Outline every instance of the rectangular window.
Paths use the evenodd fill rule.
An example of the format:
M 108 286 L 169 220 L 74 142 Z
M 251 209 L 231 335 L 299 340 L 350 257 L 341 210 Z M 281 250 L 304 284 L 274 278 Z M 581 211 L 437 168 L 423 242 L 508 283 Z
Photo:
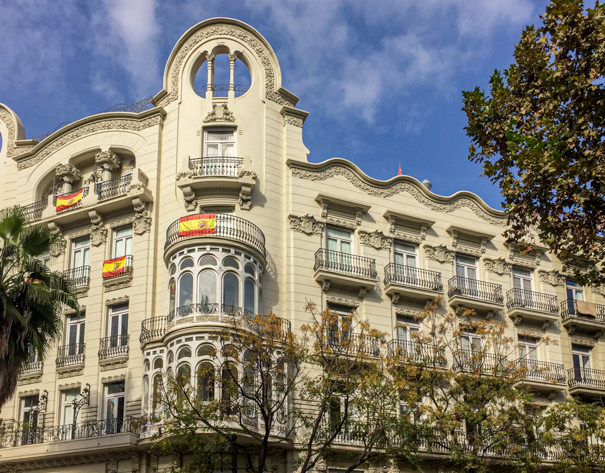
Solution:
M 526 307 L 534 307 L 535 303 L 532 290 L 532 272 L 526 269 L 517 267 L 513 267 L 512 274 L 513 278 L 514 298 L 516 303 Z
M 584 296 L 583 289 L 580 285 L 575 282 L 571 280 L 566 280 L 566 286 L 567 302 L 568 310 L 570 315 L 575 315 L 577 312 L 576 301 L 584 301 Z
M 472 297 L 478 297 L 479 295 L 477 276 L 477 266 L 476 259 L 466 256 L 460 255 L 456 255 L 456 265 L 457 287 L 460 289 L 464 289 L 465 295 Z
M 343 340 L 348 340 L 352 335 L 352 314 L 354 309 L 350 307 L 332 303 L 328 303 L 328 309 L 333 313 L 334 317 L 333 323 L 329 335 L 329 341 L 337 343 Z
M 60 413 L 61 417 L 60 424 L 65 427 L 60 431 L 62 437 L 61 440 L 67 440 L 75 438 L 76 434 L 75 430 L 78 422 L 77 418 L 74 418 L 74 402 L 79 396 L 80 392 L 78 388 L 66 390 L 61 392 L 61 408 Z
M 538 361 L 538 343 L 535 339 L 523 337 L 519 337 L 518 350 L 520 359 L 525 362 Z
M 480 336 L 473 334 L 468 333 L 460 335 L 460 348 L 465 352 L 473 354 L 480 353 L 482 345 L 482 341 Z
M 118 381 L 120 382 L 109 383 L 104 385 L 105 397 L 105 409 L 106 432 L 107 434 L 120 433 L 122 430 L 122 426 L 124 418 L 125 394 L 125 381 Z
M 72 241 L 72 247 L 71 268 L 79 268 L 85 266 L 89 266 L 90 242 L 89 238 L 82 238 Z
M 415 268 L 417 267 L 417 247 L 414 245 L 398 242 L 394 242 L 394 264 Z
M 352 232 L 348 230 L 331 227 L 326 227 L 326 243 L 327 253 L 326 262 L 329 269 L 344 272 L 352 272 L 354 268 L 353 268 L 351 255 L 352 253 Z
M 120 304 L 122 305 L 111 306 L 109 309 L 108 324 L 107 334 L 108 333 L 110 347 L 122 346 L 127 345 L 128 325 L 128 304 Z
M 68 355 L 82 354 L 84 351 L 85 318 L 84 313 L 83 312 L 80 316 L 73 315 L 68 317 L 67 319 L 66 338 L 65 343 L 69 346 L 68 351 Z
M 406 352 L 414 353 L 414 344 L 417 341 L 415 336 L 413 335 L 419 333 L 419 325 L 408 321 L 399 315 L 397 318 L 396 334 L 398 350 L 399 349 Z
M 204 142 L 203 157 L 235 157 L 236 153 L 235 130 L 221 130 L 209 129 L 204 131 Z
M 133 226 L 130 225 L 114 229 L 113 234 L 113 258 L 115 258 L 123 256 L 132 255 L 132 227 Z
M 21 444 L 26 445 L 32 444 L 38 442 L 38 433 L 37 431 L 39 395 L 33 395 L 31 396 L 26 396 L 21 398 L 20 405 L 20 415 L 19 419 L 22 427 L 21 438 Z

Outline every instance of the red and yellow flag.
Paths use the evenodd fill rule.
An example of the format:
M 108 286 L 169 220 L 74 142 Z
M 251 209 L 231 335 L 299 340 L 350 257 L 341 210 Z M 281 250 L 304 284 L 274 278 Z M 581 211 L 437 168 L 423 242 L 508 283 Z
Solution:
M 116 258 L 104 261 L 103 266 L 102 273 L 102 277 L 105 278 L 112 277 L 119 274 L 124 273 L 126 269 L 126 256 L 122 256 Z
M 197 214 L 179 218 L 178 236 L 182 237 L 203 235 L 216 234 L 216 214 L 212 213 L 213 214 Z
M 73 206 L 81 201 L 83 196 L 83 190 L 85 189 L 81 189 L 71 194 L 58 195 L 56 201 L 56 211 L 58 212 L 64 210 Z

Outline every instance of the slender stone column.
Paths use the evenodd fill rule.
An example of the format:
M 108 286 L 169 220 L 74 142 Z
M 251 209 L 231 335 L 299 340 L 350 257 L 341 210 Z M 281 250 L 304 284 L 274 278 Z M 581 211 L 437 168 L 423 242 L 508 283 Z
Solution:
M 112 173 L 120 167 L 120 161 L 119 157 L 109 150 L 99 152 L 95 156 L 95 164 L 102 168 L 102 181 L 108 181 L 112 179 Z
M 55 169 L 55 174 L 62 182 L 61 193 L 70 193 L 73 189 L 73 183 L 81 178 L 81 174 L 79 170 L 70 164 L 59 164 Z
M 214 61 L 215 55 L 210 53 L 207 57 L 207 87 L 206 98 L 213 98 L 214 74 Z
M 228 98 L 234 98 L 235 96 L 234 72 L 235 63 L 237 56 L 236 52 L 232 54 L 229 54 L 228 59 L 229 57 L 229 69 L 230 77 L 229 81 Z

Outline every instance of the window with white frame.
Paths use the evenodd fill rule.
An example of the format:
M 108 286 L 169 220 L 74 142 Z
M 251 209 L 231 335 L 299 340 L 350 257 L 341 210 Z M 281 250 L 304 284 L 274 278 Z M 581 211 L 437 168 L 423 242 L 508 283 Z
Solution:
M 518 344 L 518 351 L 520 360 L 524 364 L 534 364 L 539 360 L 538 353 L 538 340 L 533 338 L 525 337 L 519 337 Z
M 78 421 L 77 417 L 74 419 L 74 401 L 78 399 L 80 392 L 78 388 L 61 391 L 60 424 L 66 427 L 61 432 L 63 437 L 62 440 L 68 440 L 74 438 L 75 431 L 73 429 L 68 427 L 71 426 L 77 425 Z
M 326 243 L 327 253 L 325 263 L 328 269 L 345 272 L 350 272 L 353 270 L 352 263 L 352 233 L 350 230 L 327 226 L 326 229 Z
M 592 348 L 584 345 L 572 344 L 572 360 L 575 380 L 581 381 L 586 378 L 592 378 L 591 367 L 591 356 Z
M 417 246 L 412 244 L 401 242 L 395 242 L 393 247 L 394 255 L 394 264 L 399 265 L 415 268 L 417 267 Z
M 85 332 L 85 315 L 83 312 L 78 315 L 71 315 L 67 317 L 67 321 L 66 338 L 65 342 L 68 347 L 68 355 L 84 354 Z
M 104 410 L 106 425 L 106 433 L 108 434 L 121 433 L 124 419 L 125 399 L 125 381 L 115 382 L 104 384 L 104 396 L 105 400 L 104 405 Z
M 464 333 L 459 336 L 460 343 L 460 347 L 463 352 L 469 354 L 476 354 L 481 352 L 482 344 L 482 340 L 481 336 L 471 333 Z
M 570 280 L 566 280 L 566 290 L 568 310 L 570 315 L 575 315 L 577 311 L 576 301 L 584 301 L 584 293 L 583 288 L 579 284 L 574 281 Z
M 204 130 L 204 135 L 203 154 L 204 158 L 209 157 L 236 157 L 236 146 L 235 129 L 216 129 L 212 128 Z
M 20 408 L 20 421 L 23 426 L 27 426 L 29 428 L 34 428 L 37 426 L 38 414 L 39 394 L 21 397 Z
M 80 268 L 84 266 L 89 266 L 90 242 L 89 237 L 73 240 L 72 245 L 71 268 Z
M 118 257 L 132 255 L 132 226 L 130 225 L 125 226 L 114 229 L 113 234 L 113 257 L 116 258 Z
M 331 326 L 329 331 L 328 340 L 330 342 L 338 343 L 344 340 L 348 340 L 352 335 L 353 330 L 352 323 L 354 308 L 340 304 L 328 303 L 328 308 L 332 315 L 333 319 L 331 322 Z
M 413 352 L 414 343 L 416 342 L 416 338 L 413 334 L 418 334 L 420 328 L 418 324 L 401 315 L 397 316 L 396 334 L 397 344 L 399 349 L 407 352 L 409 351 Z
M 129 308 L 128 304 L 120 304 L 116 305 L 110 306 L 108 312 L 108 318 L 107 335 L 109 339 L 109 346 L 112 347 L 123 346 L 128 344 L 128 318 Z

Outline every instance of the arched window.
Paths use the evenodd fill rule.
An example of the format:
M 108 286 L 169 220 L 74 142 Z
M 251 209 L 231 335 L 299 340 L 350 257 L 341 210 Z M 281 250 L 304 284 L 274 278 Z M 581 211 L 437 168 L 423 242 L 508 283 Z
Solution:
M 170 275 L 174 275 L 176 271 L 176 266 L 174 263 L 170 265 L 169 273 Z
M 169 319 L 174 315 L 175 307 L 176 287 L 176 283 L 175 279 L 171 279 L 169 285 L 169 315 L 170 315 Z
M 180 269 L 182 270 L 188 268 L 195 266 L 194 265 L 193 259 L 192 259 L 188 257 L 184 259 L 183 259 L 180 264 Z
M 149 379 L 147 375 L 146 374 L 143 378 L 143 415 L 147 416 L 149 409 Z
M 168 354 L 168 363 L 169 365 L 173 363 L 174 359 L 174 355 L 172 351 L 169 351 Z
M 256 305 L 255 284 L 253 280 L 247 277 L 244 282 L 244 310 L 246 314 L 254 315 L 256 312 Z
M 159 420 L 161 405 L 162 380 L 161 373 L 156 373 L 153 378 L 152 407 L 152 419 L 155 421 Z
M 150 369 L 150 361 L 147 359 L 145 359 L 144 364 L 144 371 L 149 371 Z
M 245 266 L 244 271 L 245 273 L 250 275 L 254 277 L 255 275 L 255 270 L 253 265 L 249 263 L 248 262 Z
M 228 311 L 232 311 L 239 307 L 239 279 L 234 273 L 228 272 L 223 275 L 223 310 L 227 312 Z
M 198 368 L 197 377 L 197 396 L 200 401 L 206 402 L 214 400 L 215 378 L 215 372 L 214 365 L 210 362 L 201 362 Z
M 154 359 L 153 366 L 154 369 L 162 369 L 163 367 L 163 359 L 160 357 L 158 357 Z
M 211 345 L 207 344 L 203 344 L 202 346 L 201 344 L 197 350 L 197 356 L 200 357 L 209 356 L 213 356 L 217 353 L 216 352 L 215 348 Z
M 238 376 L 236 367 L 231 363 L 226 363 L 223 367 L 221 375 L 221 395 L 222 407 L 221 405 L 222 414 L 229 415 L 233 412 L 233 407 L 232 402 L 237 396 L 237 385 L 236 381 Z
M 199 266 L 217 266 L 217 261 L 216 259 L 213 255 L 207 254 L 201 257 L 198 262 Z
M 191 369 L 190 365 L 186 363 L 183 363 L 178 366 L 177 371 L 177 375 L 176 380 L 179 385 L 184 389 L 190 388 L 191 382 Z
M 222 356 L 225 358 L 231 358 L 238 359 L 238 354 L 236 349 L 231 345 L 225 345 L 222 350 Z
M 239 263 L 235 257 L 231 256 L 228 256 L 224 258 L 222 263 L 223 267 L 229 267 L 239 269 L 240 267 Z
M 185 346 L 180 349 L 177 355 L 177 360 L 179 360 L 183 358 L 191 357 L 191 350 L 189 347 Z
M 207 313 L 212 312 L 212 305 L 216 304 L 217 300 L 216 294 L 217 292 L 217 275 L 215 271 L 210 269 L 207 269 L 200 272 L 198 280 L 199 282 L 198 294 L 199 302 L 202 307 L 202 312 Z
M 187 272 L 182 275 L 179 280 L 178 300 L 179 310 L 179 315 L 188 315 L 191 311 L 191 306 L 193 303 L 193 278 L 192 274 Z

